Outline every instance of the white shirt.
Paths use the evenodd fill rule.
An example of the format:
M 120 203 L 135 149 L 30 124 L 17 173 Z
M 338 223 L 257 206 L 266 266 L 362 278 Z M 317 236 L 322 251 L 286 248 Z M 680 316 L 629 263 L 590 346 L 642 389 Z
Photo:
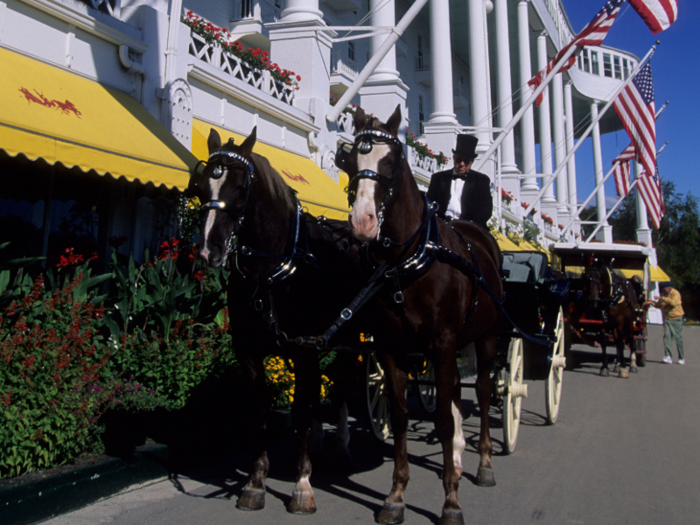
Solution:
M 450 201 L 449 201 L 445 215 L 459 220 L 461 213 L 461 199 L 465 180 L 457 178 L 452 180 L 451 185 Z

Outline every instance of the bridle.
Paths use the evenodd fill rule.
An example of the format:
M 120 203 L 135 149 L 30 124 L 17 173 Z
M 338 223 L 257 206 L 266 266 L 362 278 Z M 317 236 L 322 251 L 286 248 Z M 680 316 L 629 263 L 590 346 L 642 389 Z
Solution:
M 248 159 L 237 153 L 225 150 L 219 150 L 210 154 L 207 162 L 199 161 L 202 164 L 216 163 L 210 172 L 209 177 L 216 180 L 220 179 L 223 175 L 224 171 L 222 165 L 232 165 L 235 163 L 240 163 L 245 167 L 246 179 L 242 189 L 245 193 L 242 206 L 237 206 L 222 200 L 211 200 L 201 205 L 201 211 L 213 210 L 214 211 L 222 211 L 229 214 L 235 221 L 235 225 L 233 230 L 225 245 L 224 259 L 228 257 L 232 249 L 234 239 L 238 234 L 243 224 L 245 211 L 250 197 L 252 185 L 256 180 L 254 165 Z M 232 161 L 226 162 L 229 158 Z
M 354 144 L 359 154 L 366 155 L 371 152 L 375 144 L 389 144 L 397 147 L 400 153 L 396 163 L 395 162 L 391 178 L 384 176 L 373 170 L 364 169 L 360 171 L 349 181 L 347 193 L 350 207 L 354 205 L 356 194 L 354 189 L 361 179 L 368 179 L 374 181 L 383 186 L 388 190 L 381 203 L 377 215 L 379 230 L 383 222 L 385 208 L 393 194 L 393 186 L 396 179 L 396 175 L 405 157 L 404 154 L 403 145 L 397 137 L 388 133 L 378 130 L 362 130 L 356 135 Z

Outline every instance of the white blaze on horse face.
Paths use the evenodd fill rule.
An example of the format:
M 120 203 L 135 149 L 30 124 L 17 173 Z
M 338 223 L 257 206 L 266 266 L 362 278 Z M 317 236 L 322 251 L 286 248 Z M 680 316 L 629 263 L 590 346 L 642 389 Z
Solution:
M 200 254 L 203 259 L 208 262 L 211 252 L 209 248 L 209 236 L 214 225 L 216 217 L 216 213 L 214 209 L 209 209 L 206 215 L 204 227 L 202 234 L 203 242 Z M 220 192 L 226 180 L 227 170 L 225 169 L 222 177 L 218 179 L 209 179 L 211 195 L 210 200 L 216 202 L 219 198 Z
M 454 423 L 453 450 L 453 461 L 458 477 L 462 475 L 462 455 L 466 447 L 462 426 L 462 417 L 460 408 L 453 402 L 451 406 Z
M 375 202 L 375 194 L 378 182 L 368 179 L 361 179 L 358 183 L 356 198 L 350 216 L 350 224 L 354 231 L 354 236 L 361 241 L 368 241 L 376 238 L 379 233 L 379 227 Z M 358 171 L 367 170 L 378 172 L 379 162 L 392 151 L 389 145 L 374 144 L 371 151 L 364 155 L 358 153 Z

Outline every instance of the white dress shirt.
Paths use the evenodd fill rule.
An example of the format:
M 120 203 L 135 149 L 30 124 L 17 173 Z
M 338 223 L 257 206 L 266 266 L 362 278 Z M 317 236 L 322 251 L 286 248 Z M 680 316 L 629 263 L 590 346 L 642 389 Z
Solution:
M 452 180 L 451 185 L 450 200 L 445 215 L 459 220 L 461 213 L 461 199 L 464 186 L 465 180 L 458 178 Z

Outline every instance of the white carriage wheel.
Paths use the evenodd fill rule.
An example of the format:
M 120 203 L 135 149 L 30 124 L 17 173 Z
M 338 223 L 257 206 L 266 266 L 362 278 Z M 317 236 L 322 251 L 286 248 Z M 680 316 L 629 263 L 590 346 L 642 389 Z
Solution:
M 422 369 L 417 370 L 417 374 L 419 397 L 420 402 L 425 411 L 432 414 L 435 411 L 437 403 L 436 392 L 436 383 L 435 370 L 431 360 L 425 359 L 422 364 Z
M 389 400 L 386 375 L 374 352 L 367 356 L 366 374 L 367 380 L 367 386 L 366 390 L 367 400 L 368 417 L 374 434 L 378 439 L 383 441 L 387 439 L 391 431 L 389 409 Z
M 527 397 L 527 386 L 523 382 L 523 374 L 524 370 L 523 357 L 523 342 L 521 338 L 514 338 L 510 340 L 509 349 L 508 369 L 505 375 L 505 389 L 503 403 L 503 415 L 504 447 L 507 454 L 512 454 L 516 447 L 520 423 L 522 397 Z
M 555 329 L 556 340 L 553 352 L 550 370 L 545 386 L 546 408 L 546 422 L 551 425 L 555 423 L 558 417 L 560 406 L 563 375 L 566 364 L 565 353 L 564 320 L 563 311 L 560 307 L 557 319 L 556 330 Z

